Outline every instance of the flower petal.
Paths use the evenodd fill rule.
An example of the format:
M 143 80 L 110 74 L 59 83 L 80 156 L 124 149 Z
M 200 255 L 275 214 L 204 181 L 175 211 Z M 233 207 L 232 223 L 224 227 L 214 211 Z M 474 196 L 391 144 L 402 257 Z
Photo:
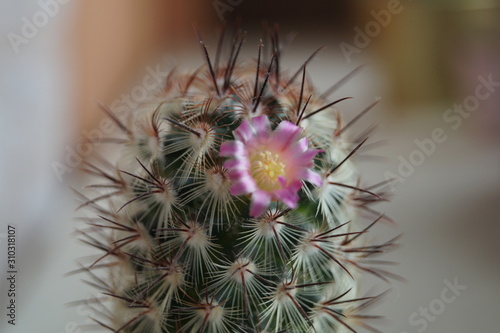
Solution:
M 301 165 L 309 165 L 309 166 L 314 164 L 313 161 L 313 159 L 317 154 L 323 152 L 320 150 L 310 149 L 300 154 L 300 160 L 301 160 L 308 163 L 304 164 Z
M 276 198 L 286 204 L 289 208 L 294 209 L 297 207 L 297 204 L 299 200 L 298 192 L 292 189 L 288 188 L 276 191 L 275 194 Z
M 304 179 L 313 184 L 317 186 L 321 186 L 323 181 L 321 176 L 317 173 L 309 169 L 307 169 L 304 174 L 303 179 Z
M 249 163 L 248 159 L 244 158 L 239 158 L 241 159 L 231 159 L 224 162 L 224 169 L 225 167 L 228 171 L 237 170 L 248 170 L 250 166 Z
M 233 134 L 236 139 L 244 143 L 248 143 L 246 142 L 251 139 L 254 135 L 254 131 L 252 126 L 250 125 L 249 121 L 245 120 L 240 125 L 236 130 L 234 130 Z
M 287 183 L 287 181 L 285 177 L 281 176 L 280 177 L 279 175 L 278 180 L 280 183 L 282 187 L 286 187 Z
M 298 140 L 300 136 L 301 132 L 301 128 L 287 121 L 282 121 L 274 131 L 274 146 L 277 150 L 281 151 L 290 146 Z
M 250 120 L 251 124 L 255 131 L 257 137 L 260 138 L 263 136 L 269 137 L 271 131 L 271 127 L 269 119 L 265 115 L 261 116 L 255 117 Z
M 255 217 L 261 216 L 268 208 L 270 204 L 271 198 L 270 194 L 268 192 L 260 190 L 256 190 L 252 195 L 252 197 L 250 207 L 250 216 Z
M 246 194 L 251 193 L 257 190 L 257 188 L 255 182 L 252 178 L 247 176 L 248 177 L 244 177 L 237 179 L 239 180 L 235 182 L 231 185 L 230 190 L 231 194 L 237 196 L 244 194 Z
M 243 143 L 239 141 L 227 141 L 223 143 L 222 144 L 220 150 L 220 155 L 223 156 L 234 156 L 243 155 L 245 152 L 245 147 Z
M 230 179 L 234 181 L 238 181 L 243 178 L 247 177 L 251 177 L 249 172 L 248 172 L 247 168 L 240 168 L 238 169 L 234 168 L 228 170 L 227 173 Z
M 305 152 L 308 148 L 308 141 L 307 137 L 305 137 L 301 139 L 296 143 L 294 145 L 294 149 L 296 149 L 300 151 L 301 152 Z

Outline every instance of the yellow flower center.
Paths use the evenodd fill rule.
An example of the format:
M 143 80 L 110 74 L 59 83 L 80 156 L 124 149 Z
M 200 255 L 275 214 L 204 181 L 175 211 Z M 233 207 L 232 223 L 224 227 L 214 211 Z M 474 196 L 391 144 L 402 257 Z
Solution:
M 277 190 L 282 187 L 277 177 L 286 176 L 286 168 L 285 164 L 279 161 L 279 155 L 266 150 L 253 154 L 250 158 L 250 171 L 252 176 L 256 182 L 257 186 L 261 189 L 267 191 Z

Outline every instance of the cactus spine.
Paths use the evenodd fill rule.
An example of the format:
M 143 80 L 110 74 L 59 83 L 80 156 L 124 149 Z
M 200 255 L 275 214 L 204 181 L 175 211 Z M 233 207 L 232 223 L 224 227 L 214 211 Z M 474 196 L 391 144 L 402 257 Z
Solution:
M 370 245 L 366 232 L 378 222 L 388 218 L 368 207 L 382 198 L 381 184 L 365 190 L 359 187 L 359 177 L 351 158 L 366 141 L 365 134 L 353 139 L 346 130 L 336 105 L 344 100 L 329 101 L 318 92 L 306 77 L 306 62 L 293 76 L 279 70 L 281 51 L 273 37 L 272 54 L 265 57 L 261 41 L 256 60 L 241 62 L 238 58 L 244 35 L 238 31 L 223 66 L 219 64 L 220 53 L 212 60 L 205 44 L 201 41 L 206 64 L 189 75 L 170 72 L 160 93 L 150 96 L 148 102 L 121 120 L 105 107 L 118 126 L 121 136 L 109 140 L 119 144 L 121 155 L 117 162 L 87 163 L 83 169 L 94 176 L 95 182 L 91 187 L 100 193 L 89 198 L 81 193 L 82 206 L 94 213 L 84 219 L 90 228 L 81 231 L 81 239 L 102 252 L 81 270 L 88 274 L 90 283 L 103 296 L 85 303 L 95 311 L 93 318 L 99 325 L 113 332 L 208 332 L 333 332 L 356 331 L 358 326 L 371 327 L 369 320 L 362 311 L 377 298 L 358 296 L 360 277 L 367 272 L 386 280 L 392 275 L 371 265 L 370 259 L 394 245 L 394 240 L 382 244 Z M 359 223 L 359 210 L 372 216 L 368 224 Z

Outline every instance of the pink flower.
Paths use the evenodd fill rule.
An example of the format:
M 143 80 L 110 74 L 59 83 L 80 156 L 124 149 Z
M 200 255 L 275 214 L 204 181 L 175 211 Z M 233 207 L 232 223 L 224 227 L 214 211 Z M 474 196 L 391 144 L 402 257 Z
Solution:
M 282 121 L 273 132 L 267 116 L 259 116 L 243 122 L 233 133 L 236 140 L 224 142 L 221 146 L 220 155 L 232 158 L 224 163 L 231 181 L 231 194 L 236 195 L 251 194 L 250 215 L 254 217 L 262 215 L 268 208 L 272 200 L 281 201 L 292 209 L 296 207 L 299 199 L 298 192 L 302 186 L 302 180 L 306 180 L 320 187 L 322 181 L 321 177 L 312 170 L 314 163 L 313 158 L 320 150 L 309 149 L 307 137 L 301 138 L 301 128 L 287 121 Z

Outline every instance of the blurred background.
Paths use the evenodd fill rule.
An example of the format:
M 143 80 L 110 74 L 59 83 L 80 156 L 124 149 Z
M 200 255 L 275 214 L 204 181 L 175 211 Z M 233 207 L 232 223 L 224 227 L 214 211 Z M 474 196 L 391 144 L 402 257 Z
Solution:
M 330 97 L 356 97 L 343 105 L 345 118 L 349 120 L 378 96 L 383 99 L 353 131 L 362 131 L 367 124 L 377 123 L 379 127 L 373 141 L 387 140 L 386 144 L 366 154 L 361 169 L 367 184 L 394 177 L 395 198 L 380 209 L 399 223 L 398 228 L 380 227 L 377 237 L 383 240 L 403 232 L 402 246 L 386 258 L 400 263 L 392 269 L 409 281 L 382 286 L 382 290 L 392 288 L 391 294 L 372 312 L 385 315 L 388 320 L 377 327 L 384 332 L 497 332 L 499 327 L 500 291 L 500 144 L 500 2 L 495 0 L 405 0 L 335 1 L 175 0 L 55 0 L 25 1 L 5 0 L 0 3 L 0 32 L 3 36 L 0 46 L 0 223 L 1 307 L 0 332 L 79 333 L 78 325 L 88 324 L 87 314 L 80 308 L 64 306 L 69 302 L 94 295 L 77 277 L 62 277 L 76 267 L 76 259 L 89 253 L 73 236 L 75 199 L 69 188 L 80 186 L 77 172 L 71 172 L 89 154 L 78 151 L 78 140 L 96 128 L 103 116 L 95 101 L 111 105 L 125 99 L 147 77 L 154 78 L 177 65 L 181 69 L 196 69 L 203 61 L 193 29 L 196 24 L 214 52 L 217 31 L 223 23 L 240 19 L 248 35 L 241 58 L 256 56 L 258 40 L 262 33 L 263 22 L 278 23 L 285 47 L 283 68 L 297 69 L 318 47 L 326 47 L 307 68 L 309 74 L 320 90 L 325 90 L 361 64 L 367 65 Z M 6 237 L 7 225 L 17 226 L 17 326 L 7 325 Z M 440 302 L 446 281 L 468 287 L 450 304 Z

